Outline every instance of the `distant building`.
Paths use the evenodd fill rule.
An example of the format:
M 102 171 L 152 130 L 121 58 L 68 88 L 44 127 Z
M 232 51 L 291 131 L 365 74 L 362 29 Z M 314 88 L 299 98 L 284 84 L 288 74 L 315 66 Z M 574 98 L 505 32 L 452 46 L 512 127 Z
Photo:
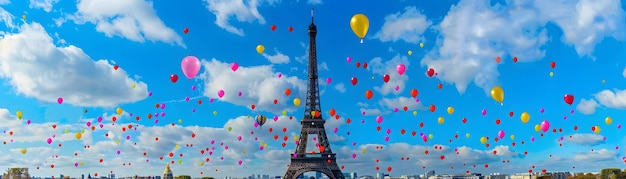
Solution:
M 173 173 L 171 169 L 170 168 L 169 162 L 166 166 L 166 167 L 163 173 L 163 178 L 161 179 L 174 179 Z
M 441 175 L 429 176 L 428 179 L 480 179 L 483 177 L 481 176 L 470 174 L 466 174 L 468 175 Z
M 566 179 L 571 176 L 572 176 L 570 172 L 547 172 L 540 175 L 541 176 L 551 176 L 552 179 Z
M 509 179 L 509 176 L 505 174 L 495 173 L 493 173 L 489 175 L 485 178 L 488 179 Z

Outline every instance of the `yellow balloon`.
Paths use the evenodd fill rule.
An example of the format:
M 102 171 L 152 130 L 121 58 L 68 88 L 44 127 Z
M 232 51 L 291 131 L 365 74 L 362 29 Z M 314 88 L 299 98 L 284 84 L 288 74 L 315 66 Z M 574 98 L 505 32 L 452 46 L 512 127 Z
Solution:
M 612 123 L 612 118 L 610 117 L 606 117 L 605 122 L 608 126 L 609 125 Z
M 120 107 L 119 106 L 116 110 L 116 112 L 119 116 L 120 115 L 123 113 L 123 109 Z
M 355 34 L 355 35 L 361 39 L 361 43 L 363 43 L 363 39 L 367 33 L 369 28 L 369 21 L 367 17 L 363 14 L 356 14 L 351 18 L 350 23 L 350 25 L 352 30 Z
M 502 103 L 504 99 L 504 93 L 503 89 L 499 86 L 496 86 L 491 89 L 491 97 L 496 101 L 500 103 Z
M 480 140 L 481 143 L 484 144 L 487 142 L 487 138 L 485 137 L 481 137 Z
M 82 134 L 79 132 L 78 131 L 75 135 L 76 139 L 79 140 L 82 138 Z
M 248 115 L 247 118 L 250 118 L 250 115 Z
M 554 73 L 552 72 L 550 72 L 549 75 L 551 77 L 553 77 Z
M 118 146 L 120 144 L 120 140 L 119 139 L 115 141 Z
M 293 136 L 292 138 L 295 140 L 293 141 L 297 141 L 298 140 L 298 136 Z
M 217 111 L 213 111 L 213 115 L 216 116 L 217 115 Z
M 465 137 L 466 135 L 466 138 L 470 138 L 470 133 L 466 133 Z
M 21 154 L 26 154 L 27 153 L 27 149 L 23 148 L 20 149 Z
M 232 131 L 232 127 L 228 127 L 228 130 L 229 132 Z
M 245 154 L 247 153 L 247 150 L 243 149 L 245 150 L 242 150 L 242 153 Z
M 430 140 L 431 139 L 433 138 L 433 134 L 429 134 L 428 136 Z
M 183 123 L 183 120 L 182 119 L 178 119 L 178 123 L 181 124 Z
M 424 43 L 422 42 L 420 42 L 419 46 L 420 44 L 420 48 L 423 48 L 424 47 Z
M 366 153 L 366 149 L 362 149 L 362 153 L 365 154 Z
M 177 145 L 176 143 L 175 148 L 178 149 L 179 147 L 178 143 Z
M 283 116 L 286 116 L 287 112 L 285 109 L 282 113 Z
M 600 126 L 595 126 L 595 131 L 593 131 L 597 134 L 600 133 L 601 129 L 600 130 Z
M 411 56 L 413 52 L 410 50 L 408 52 L 409 57 L 410 56 Z
M 131 87 L 131 89 L 135 89 L 136 88 L 136 84 L 132 84 Z
M 82 128 L 81 133 L 85 133 L 85 129 L 83 129 Z
M 300 99 L 299 98 L 295 98 L 293 101 L 293 103 L 295 106 L 299 106 L 301 103 Z
M 84 166 L 84 162 L 81 161 L 80 164 L 80 166 Z
M 315 111 L 311 111 L 311 116 L 315 116 Z
M 267 144 L 262 145 L 265 147 L 263 148 L 267 148 Z
M 602 80 L 603 85 L 605 82 L 606 84 L 606 80 Z
M 520 117 L 521 120 L 525 125 L 528 121 L 529 123 L 530 117 L 530 116 L 528 112 L 523 112 Z
M 514 140 L 515 138 L 515 136 L 514 135 L 510 135 L 511 140 Z
M 204 162 L 200 162 L 200 166 L 203 166 L 204 164 Z
M 447 109 L 448 114 L 450 114 L 450 115 L 454 113 L 455 110 L 454 109 L 452 106 L 449 106 Z
M 19 118 L 17 119 L 22 119 L 22 112 L 21 111 L 17 111 L 16 114 L 16 116 Z
M 69 131 L 70 130 L 66 129 L 64 131 L 65 134 L 69 133 Z
M 417 115 L 417 111 L 413 111 L 413 115 L 416 116 Z
M 537 132 L 541 131 L 541 126 L 538 124 L 536 124 L 535 127 L 535 131 Z
M 182 159 L 178 159 L 178 163 L 181 164 L 182 163 Z
M 441 124 L 445 123 L 444 122 L 444 118 L 443 117 L 439 117 L 438 119 L 438 123 Z
M 262 54 L 264 52 L 265 48 L 263 45 L 257 45 L 256 49 L 257 53 Z

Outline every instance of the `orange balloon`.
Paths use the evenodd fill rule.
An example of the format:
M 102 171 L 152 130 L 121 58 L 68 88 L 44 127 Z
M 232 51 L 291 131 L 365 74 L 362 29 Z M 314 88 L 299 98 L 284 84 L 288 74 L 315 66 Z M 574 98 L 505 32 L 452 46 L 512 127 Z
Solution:
M 438 84 L 438 89 L 442 89 L 442 87 L 443 87 L 441 83 Z
M 418 94 L 418 90 L 414 89 L 412 89 L 411 91 L 411 95 L 413 98 L 417 98 L 416 97 Z
M 365 96 L 368 100 L 372 98 L 373 96 L 373 92 L 371 90 L 367 90 L 365 94 Z
M 501 57 L 497 56 L 496 59 L 496 63 L 500 63 L 501 59 Z
M 336 114 L 336 110 L 331 108 L 329 112 L 331 116 L 334 116 Z
M 291 91 L 288 87 L 285 91 L 285 95 L 288 96 L 291 94 Z
M 436 110 L 436 106 L 432 104 L 431 104 L 429 108 L 430 111 L 433 112 Z

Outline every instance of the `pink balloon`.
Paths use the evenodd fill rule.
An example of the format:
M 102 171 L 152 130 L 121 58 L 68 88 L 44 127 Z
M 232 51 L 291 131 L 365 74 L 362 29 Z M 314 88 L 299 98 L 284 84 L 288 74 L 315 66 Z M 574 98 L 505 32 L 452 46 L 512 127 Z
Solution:
M 389 130 L 388 128 L 386 131 L 387 134 L 390 134 L 391 132 L 390 128 Z
M 194 56 L 188 56 L 184 58 L 181 63 L 181 68 L 185 76 L 189 79 L 191 79 L 197 75 L 199 71 L 201 66 L 200 62 L 198 58 Z
M 398 74 L 403 75 L 405 73 L 406 69 L 405 65 L 404 64 L 401 64 L 397 65 L 396 69 L 398 73 Z
M 91 126 L 91 122 L 88 121 L 86 124 L 88 128 L 89 127 Z
M 283 77 L 282 76 L 282 74 L 280 73 L 276 76 L 279 78 Z
M 196 90 L 196 86 L 194 86 L 196 85 L 192 86 L 192 90 Z
M 242 160 L 239 160 L 238 163 L 240 165 L 242 165 L 243 161 L 242 163 Z
M 546 120 L 545 120 L 541 122 L 541 130 L 544 132 L 548 131 L 550 127 L 550 123 Z
M 63 102 L 63 98 L 61 97 L 60 96 L 57 100 L 58 104 L 62 104 Z
M 189 102 L 190 98 L 189 97 L 185 97 L 185 101 L 188 102 Z
M 533 135 L 531 138 L 532 143 L 533 142 L 535 141 L 535 137 Z
M 218 93 L 218 97 L 222 98 L 223 97 L 225 93 L 224 90 L 219 90 Z
M 346 61 L 349 63 L 353 60 L 352 59 L 351 57 L 347 57 Z
M 27 121 L 28 126 L 31 122 L 31 120 L 27 120 Z
M 621 124 L 618 124 L 617 127 L 619 129 L 621 129 Z
M 395 90 L 397 91 L 401 88 L 399 86 L 395 86 Z
M 48 144 L 51 144 L 52 143 L 52 139 L 50 138 L 48 138 L 47 141 Z
M 148 92 L 148 96 L 152 96 L 153 93 L 152 92 Z
M 354 152 L 352 155 L 352 158 L 356 158 L 357 156 Z
M 487 114 L 487 112 L 484 108 L 481 112 L 483 116 Z
M 386 142 L 390 141 L 389 140 L 389 136 L 386 136 L 385 139 Z
M 235 72 L 238 68 L 239 66 L 235 61 L 233 64 L 232 62 L 231 69 L 231 70 Z
M 240 90 L 238 93 L 238 96 L 242 96 L 242 92 Z
M 336 133 L 338 132 L 338 128 L 334 128 L 333 130 L 335 134 Z
M 540 109 L 540 113 L 544 113 L 545 109 L 543 107 Z
M 498 137 L 501 139 L 505 137 L 505 132 L 502 130 L 501 129 L 498 133 Z
M 103 118 L 101 116 L 97 118 L 98 123 L 99 122 L 102 122 Z
M 377 116 L 376 119 L 377 123 L 380 123 L 378 124 L 382 123 L 383 119 L 382 116 Z

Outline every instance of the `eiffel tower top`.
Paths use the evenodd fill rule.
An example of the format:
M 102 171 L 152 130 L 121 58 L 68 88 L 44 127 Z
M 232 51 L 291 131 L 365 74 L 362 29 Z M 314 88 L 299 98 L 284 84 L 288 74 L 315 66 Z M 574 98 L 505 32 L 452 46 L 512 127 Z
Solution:
M 305 107 L 305 112 L 304 117 L 302 121 L 318 121 L 323 120 L 321 114 L 320 100 L 318 80 L 318 72 L 316 50 L 316 40 L 317 28 L 313 21 L 314 19 L 313 15 L 314 9 L 311 9 L 311 24 L 309 25 L 308 32 L 310 39 L 309 50 L 308 73 L 307 93 Z

